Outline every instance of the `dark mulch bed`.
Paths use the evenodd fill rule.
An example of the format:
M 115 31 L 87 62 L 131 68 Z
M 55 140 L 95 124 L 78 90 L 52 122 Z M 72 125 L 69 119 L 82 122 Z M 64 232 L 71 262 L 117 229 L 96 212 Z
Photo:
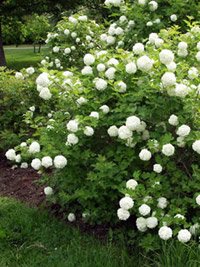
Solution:
M 13 197 L 21 201 L 35 206 L 39 206 L 45 198 L 43 191 L 43 187 L 37 185 L 37 181 L 38 181 L 40 177 L 34 170 L 30 169 L 24 169 L 18 168 L 14 169 L 10 168 L 12 167 L 6 159 L 4 155 L 5 154 L 0 154 L 0 195 L 3 196 Z

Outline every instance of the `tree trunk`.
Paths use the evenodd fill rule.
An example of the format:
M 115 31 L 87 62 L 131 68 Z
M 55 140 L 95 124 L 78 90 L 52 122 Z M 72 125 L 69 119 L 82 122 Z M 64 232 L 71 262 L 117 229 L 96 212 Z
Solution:
M 5 55 L 3 47 L 2 33 L 1 22 L 0 20 L 0 66 L 6 66 L 6 62 Z

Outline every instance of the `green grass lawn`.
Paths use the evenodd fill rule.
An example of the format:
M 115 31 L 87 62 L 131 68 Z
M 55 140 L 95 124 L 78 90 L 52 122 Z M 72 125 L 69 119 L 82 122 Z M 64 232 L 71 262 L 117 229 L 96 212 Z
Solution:
M 41 61 L 43 57 L 46 53 L 47 52 L 47 48 L 42 48 L 41 53 L 34 53 L 33 48 L 33 46 L 20 46 L 16 48 L 15 46 L 5 46 L 4 49 L 6 57 L 8 67 L 11 69 L 18 70 L 32 66 L 37 66 L 37 64 Z

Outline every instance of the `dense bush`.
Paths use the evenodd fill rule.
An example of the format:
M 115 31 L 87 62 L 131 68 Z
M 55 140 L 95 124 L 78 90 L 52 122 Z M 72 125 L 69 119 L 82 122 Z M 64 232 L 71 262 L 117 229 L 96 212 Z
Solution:
M 161 30 L 159 34 L 151 33 L 145 44 L 132 42 L 133 52 L 115 48 L 115 42 L 110 42 L 109 49 L 104 50 L 94 42 L 94 48 L 89 51 L 77 46 L 77 54 L 69 57 L 75 58 L 74 64 L 65 58 L 59 59 L 64 49 L 72 46 L 73 38 L 64 36 L 66 28 L 71 36 L 75 26 L 81 38 L 88 34 L 88 27 L 94 26 L 94 40 L 98 39 L 99 27 L 85 17 L 80 24 L 74 16 L 59 23 L 59 32 L 47 36 L 60 65 L 55 68 L 64 67 L 63 71 L 50 69 L 47 60 L 43 62 L 42 72 L 36 79 L 38 98 L 34 103 L 40 113 L 27 114 L 26 120 L 29 126 L 34 129 L 34 134 L 27 141 L 6 152 L 7 159 L 16 162 L 20 158 L 24 166 L 28 163 L 36 170 L 44 174 L 43 182 L 49 185 L 44 192 L 53 203 L 59 203 L 71 222 L 78 216 L 91 223 L 107 223 L 115 224 L 120 221 L 130 220 L 132 227 L 130 235 L 145 248 L 153 248 L 157 246 L 159 237 L 164 240 L 170 239 L 172 235 L 177 236 L 179 241 L 185 243 L 191 239 L 191 232 L 196 237 L 199 226 L 199 217 L 200 193 L 198 189 L 200 173 L 199 163 L 200 145 L 199 86 L 200 58 L 200 29 L 198 25 L 188 23 L 189 31 L 183 35 L 177 27 Z M 45 176 L 46 169 L 55 169 L 53 176 Z M 116 4 L 122 1 L 110 1 Z M 64 66 L 73 66 L 66 70 Z M 48 62 L 53 62 L 50 56 Z

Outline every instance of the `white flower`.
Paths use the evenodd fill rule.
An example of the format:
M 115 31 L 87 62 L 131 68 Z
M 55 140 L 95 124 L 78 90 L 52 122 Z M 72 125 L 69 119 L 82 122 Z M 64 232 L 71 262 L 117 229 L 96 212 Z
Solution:
M 112 5 L 116 7 L 119 7 L 121 4 L 122 0 L 106 0 L 105 3 L 106 6 L 112 6 Z
M 55 168 L 60 169 L 64 168 L 67 164 L 67 160 L 64 156 L 60 155 L 59 155 L 54 158 L 54 162 Z
M 136 180 L 132 179 L 131 179 L 127 181 L 126 184 L 126 188 L 129 189 L 135 190 L 136 186 L 137 188 L 138 182 Z
M 20 168 L 25 169 L 29 168 L 28 167 L 28 164 L 26 162 L 22 162 L 24 163 L 21 163 Z
M 106 114 L 109 113 L 110 110 L 108 106 L 106 105 L 101 106 L 99 109 L 103 111 L 102 112 Z
M 131 62 L 127 64 L 126 67 L 126 71 L 128 74 L 132 74 L 136 73 L 137 69 L 137 67 L 135 63 L 133 62 Z
M 65 48 L 64 50 L 64 54 L 70 54 L 71 53 L 71 49 L 69 48 Z
M 199 73 L 198 74 L 198 69 L 194 67 L 191 67 L 188 71 L 188 76 L 190 79 L 194 79 L 198 77 Z
M 89 116 L 94 118 L 99 119 L 99 113 L 94 111 L 92 112 L 91 112 Z
M 172 156 L 174 154 L 175 150 L 174 146 L 170 144 L 167 144 L 163 145 L 162 149 L 162 153 L 167 156 Z
M 68 36 L 70 33 L 71 32 L 67 29 L 65 29 L 64 32 L 64 34 Z
M 175 85 L 176 81 L 176 77 L 174 73 L 170 72 L 165 72 L 167 73 L 164 73 L 161 79 L 162 83 L 164 87 L 167 87 Z
M 35 106 L 32 106 L 28 109 L 33 112 L 35 111 Z
M 97 90 L 102 91 L 103 91 L 107 88 L 107 84 L 108 85 L 106 81 L 100 78 L 98 78 L 95 82 L 95 86 Z
M 87 54 L 85 55 L 83 61 L 84 59 L 84 64 L 89 66 L 90 65 L 94 64 L 95 60 L 95 57 L 91 54 Z
M 184 216 L 180 214 L 177 214 L 173 217 L 175 218 L 177 218 L 183 220 L 186 218 Z
M 160 228 L 158 233 L 161 239 L 166 240 L 170 239 L 171 238 L 172 238 L 173 233 L 171 228 L 166 226 L 164 226 Z
M 195 55 L 197 56 L 195 56 L 198 62 L 200 62 L 200 51 Z
M 151 208 L 146 204 L 142 204 L 139 208 L 139 212 L 142 216 L 146 216 L 147 215 L 151 212 Z
M 189 135 L 189 134 L 191 130 L 191 128 L 187 125 L 181 125 L 178 129 L 176 133 L 178 135 L 182 137 L 184 137 L 188 135 Z
M 146 24 L 146 26 L 150 27 L 154 24 L 153 23 L 152 21 L 148 21 Z
M 70 71 L 64 71 L 63 74 L 65 77 L 72 77 L 73 75 L 74 74 Z
M 145 55 L 141 57 L 137 60 L 137 64 L 138 68 L 139 69 L 144 72 L 147 72 L 151 70 L 153 66 L 153 61 L 147 56 Z
M 116 86 L 118 87 L 118 91 L 121 93 L 122 93 L 126 92 L 127 86 L 123 81 L 121 81 L 117 83 Z
M 191 238 L 191 234 L 187 229 L 183 229 L 179 231 L 178 234 L 178 240 L 183 243 L 187 243 Z
M 68 131 L 73 132 L 77 132 L 78 130 L 78 125 L 79 125 L 77 120 L 70 120 L 67 124 L 66 126 L 68 130 Z
M 148 3 L 150 11 L 155 11 L 158 7 L 158 3 L 155 1 L 151 1 Z
M 188 51 L 186 50 L 181 50 L 179 49 L 177 54 L 178 54 L 179 57 L 183 57 L 183 58 L 187 56 L 188 55 Z
M 130 215 L 129 211 L 121 208 L 120 207 L 117 211 L 117 215 L 119 219 L 119 220 L 123 220 L 126 221 L 130 216 Z
M 70 222 L 74 222 L 76 219 L 75 214 L 73 213 L 69 213 L 67 218 L 68 218 L 69 223 Z
M 56 47 L 53 47 L 53 51 L 54 53 L 58 53 L 60 49 L 58 46 L 54 46 Z
M 84 130 L 84 134 L 87 136 L 92 136 L 94 133 L 94 129 L 92 127 L 88 126 L 86 126 Z
M 97 69 L 100 73 L 101 72 L 105 71 L 106 67 L 104 64 L 101 63 L 97 65 Z
M 121 126 L 118 130 L 118 135 L 120 139 L 124 140 L 129 138 L 132 137 L 132 131 L 126 126 Z
M 197 223 L 193 225 L 190 227 L 190 232 L 192 235 L 196 235 L 197 233 L 198 228 L 199 230 L 200 225 Z
M 200 154 L 200 140 L 196 140 L 192 145 L 192 149 L 199 154 Z
M 162 46 L 164 42 L 164 40 L 160 38 L 157 38 L 155 41 L 155 46 L 158 48 Z M 160 23 L 160 22 L 159 21 L 159 23 Z
M 18 163 L 22 162 L 21 161 L 21 155 L 19 154 L 17 155 L 16 156 L 15 161 Z
M 166 65 L 170 64 L 174 59 L 174 55 L 172 51 L 167 49 L 162 50 L 159 54 L 159 56 L 161 63 L 162 63 Z
M 85 97 L 80 97 L 80 98 L 76 100 L 78 101 L 76 101 L 78 105 L 82 105 L 87 103 L 87 99 L 83 98 Z
M 116 69 L 113 67 L 109 67 L 111 68 L 107 69 L 106 73 L 105 71 L 105 75 L 109 80 L 113 80 L 115 76 Z
M 115 34 L 119 36 L 120 35 L 124 34 L 124 30 L 120 27 L 117 27 L 115 30 Z
M 41 166 L 41 160 L 37 158 L 35 159 L 33 159 L 31 163 L 31 167 L 36 170 L 39 170 Z
M 127 210 L 131 209 L 134 205 L 134 202 L 131 197 L 126 196 L 124 197 L 120 200 L 119 204 L 121 208 Z
M 106 41 L 108 45 L 111 45 L 115 43 L 116 39 L 114 36 L 107 36 Z
M 200 196 L 199 194 L 196 198 L 196 202 L 199 206 L 200 204 Z
M 175 91 L 175 95 L 178 97 L 184 98 L 189 92 L 188 87 L 184 84 L 176 84 Z
M 20 145 L 20 147 L 27 147 L 27 143 L 26 142 L 22 142 Z
M 141 122 L 139 118 L 136 116 L 131 116 L 127 118 L 126 121 L 126 125 L 129 129 L 133 131 L 137 130 L 140 126 Z
M 172 114 L 169 119 L 168 121 L 170 125 L 175 126 L 177 126 L 179 123 L 178 117 L 176 115 Z
M 52 166 L 53 165 L 53 161 L 51 157 L 50 156 L 46 156 L 42 158 L 41 165 L 46 168 L 48 168 Z
M 47 87 L 49 86 L 51 82 L 50 82 L 48 73 L 45 73 L 45 72 L 41 74 L 37 77 L 36 82 L 36 84 L 42 87 Z
M 110 127 L 109 128 L 107 131 L 110 137 L 114 137 L 118 136 L 118 128 L 114 125 Z
M 161 173 L 162 171 L 162 166 L 159 164 L 154 164 L 153 167 L 153 171 L 157 173 Z
M 27 74 L 32 75 L 35 71 L 36 70 L 32 67 L 30 67 L 26 69 Z
M 79 21 L 75 18 L 71 16 L 68 18 L 70 20 L 68 21 L 74 24 L 77 24 L 78 22 Z
M 178 137 L 177 138 L 177 145 L 180 147 L 185 147 L 185 143 L 186 144 L 184 140 L 184 137 L 180 136 Z
M 157 199 L 158 202 L 157 207 L 163 209 L 167 207 L 168 203 L 167 199 L 165 197 L 161 197 Z
M 85 66 L 81 71 L 82 74 L 85 75 L 89 75 L 93 74 L 93 70 L 92 67 L 88 66 Z
M 23 74 L 20 72 L 16 72 L 15 74 L 15 78 L 18 79 L 19 79 L 23 80 L 24 78 Z
M 140 159 L 144 161 L 147 161 L 151 159 L 152 155 L 150 151 L 146 149 L 142 149 L 140 153 L 139 154 Z
M 49 100 L 52 96 L 52 95 L 49 89 L 45 87 L 43 88 L 42 88 L 39 95 L 42 99 L 47 100 Z
M 133 47 L 132 49 L 135 54 L 138 55 L 142 54 L 144 51 L 144 45 L 141 43 L 136 43 Z
M 53 189 L 52 188 L 48 186 L 49 187 L 45 187 L 44 190 L 45 195 L 49 196 L 53 194 Z
M 147 0 L 138 0 L 138 4 L 141 5 L 145 5 Z
M 155 44 L 155 41 L 159 38 L 157 33 L 151 33 L 149 36 L 149 43 L 151 44 Z
M 40 144 L 39 143 L 34 141 L 34 143 L 33 141 L 29 147 L 29 153 L 33 154 L 36 153 L 40 152 Z
M 174 22 L 177 20 L 177 16 L 178 15 L 174 14 L 170 16 L 171 21 Z
M 188 48 L 188 44 L 187 43 L 182 41 L 183 42 L 179 42 L 178 47 L 178 49 L 182 50 L 186 50 Z
M 197 45 L 197 50 L 199 50 L 200 52 L 200 42 L 198 42 Z
M 147 229 L 147 223 L 145 218 L 141 217 L 140 217 L 138 218 L 137 218 L 136 222 L 136 226 L 139 231 L 141 232 L 145 232 Z
M 16 157 L 16 153 L 14 149 L 9 149 L 6 153 L 5 155 L 8 160 L 15 161 Z
M 155 228 L 158 224 L 158 219 L 155 217 L 150 217 L 146 219 L 146 221 L 147 227 L 151 229 Z
M 67 144 L 72 145 L 74 145 L 78 143 L 79 142 L 79 138 L 73 133 L 72 133 L 68 135 L 67 138 Z
M 170 62 L 170 63 L 166 65 L 168 70 L 170 71 L 168 72 L 175 72 L 175 71 L 177 67 L 176 63 L 174 62 Z

